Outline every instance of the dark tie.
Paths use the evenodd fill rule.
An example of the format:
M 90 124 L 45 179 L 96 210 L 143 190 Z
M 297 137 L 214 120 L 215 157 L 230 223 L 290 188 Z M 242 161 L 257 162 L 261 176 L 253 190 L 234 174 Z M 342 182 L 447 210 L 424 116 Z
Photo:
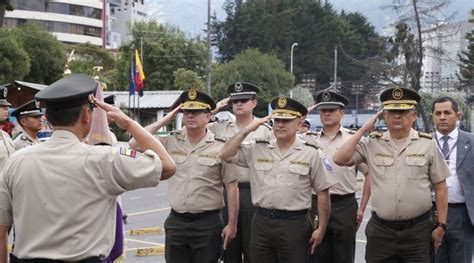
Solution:
M 449 155 L 449 147 L 448 142 L 449 136 L 444 136 L 441 138 L 444 142 L 443 143 L 442 149 L 442 153 L 445 159 L 448 159 Z

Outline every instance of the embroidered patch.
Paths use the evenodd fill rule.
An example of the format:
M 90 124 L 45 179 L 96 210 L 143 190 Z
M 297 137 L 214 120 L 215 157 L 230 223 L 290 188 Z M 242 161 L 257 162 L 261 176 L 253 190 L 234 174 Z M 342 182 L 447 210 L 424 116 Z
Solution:
M 199 157 L 202 157 L 212 159 L 216 159 L 217 156 L 215 155 L 203 154 L 199 154 Z
M 171 151 L 170 154 L 175 155 L 187 156 L 187 154 L 183 152 L 175 151 Z
M 134 158 L 136 157 L 136 151 L 130 148 L 126 147 L 121 147 L 120 150 L 120 154 L 123 155 L 128 156 Z
M 267 159 L 263 159 L 259 158 L 258 157 L 257 162 L 262 163 L 273 163 L 273 160 Z
M 295 164 L 303 166 L 307 166 L 305 167 L 309 166 L 309 162 L 294 160 L 290 161 L 290 164 Z
M 392 155 L 380 153 L 375 153 L 375 156 L 378 157 L 388 158 L 392 158 Z
M 407 157 L 420 158 L 424 158 L 425 156 L 425 154 L 418 154 L 412 153 L 414 154 L 407 154 Z
M 333 168 L 332 167 L 330 162 L 327 158 L 323 158 L 323 162 L 326 169 L 326 170 L 331 171 L 332 171 Z

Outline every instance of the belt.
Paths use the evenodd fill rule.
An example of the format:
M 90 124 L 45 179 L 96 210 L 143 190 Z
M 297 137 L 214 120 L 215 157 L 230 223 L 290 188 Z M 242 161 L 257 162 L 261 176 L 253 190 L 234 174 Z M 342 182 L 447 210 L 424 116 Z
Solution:
M 429 219 L 431 215 L 431 210 L 428 210 L 428 211 L 412 219 L 404 220 L 386 220 L 381 218 L 374 212 L 372 212 L 372 218 L 379 223 L 396 230 L 402 230 L 410 228 L 414 226 L 419 223 L 420 223 Z
M 293 219 L 297 217 L 303 215 L 307 215 L 305 214 L 309 211 L 307 209 L 301 210 L 292 211 L 275 209 L 269 209 L 265 208 L 257 207 L 257 213 L 258 213 L 268 218 L 273 219 Z
M 48 259 L 39 258 L 37 259 L 20 259 L 15 256 L 16 255 L 10 254 L 10 263 L 104 263 L 105 261 L 106 260 L 102 260 L 98 257 L 93 257 L 77 261 L 67 261 Z
M 220 212 L 220 210 L 219 209 L 215 210 L 212 210 L 199 213 L 179 213 L 172 209 L 170 214 L 174 216 L 189 220 L 193 220 L 192 221 L 204 218 L 211 215 L 219 214 Z
M 250 183 L 251 182 L 239 182 L 238 185 L 239 189 L 249 189 L 251 188 Z
M 462 208 L 466 206 L 466 204 L 464 203 L 448 203 L 448 207 L 453 208 Z
M 331 203 L 335 203 L 341 201 L 349 199 L 355 199 L 355 193 L 351 193 L 351 194 L 340 195 L 334 194 L 330 195 L 330 197 Z

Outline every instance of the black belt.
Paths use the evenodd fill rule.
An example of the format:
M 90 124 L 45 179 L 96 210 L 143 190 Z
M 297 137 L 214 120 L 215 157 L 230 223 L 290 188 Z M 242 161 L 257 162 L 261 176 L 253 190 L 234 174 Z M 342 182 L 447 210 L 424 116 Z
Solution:
M 273 219 L 293 219 L 297 217 L 303 215 L 307 215 L 305 214 L 309 211 L 307 209 L 301 210 L 292 211 L 275 209 L 269 209 L 258 207 L 257 208 L 257 212 L 262 215 L 268 218 Z
M 349 199 L 355 199 L 355 193 L 350 193 L 352 194 L 340 195 L 334 194 L 330 195 L 331 203 L 335 203 L 341 201 Z
M 466 206 L 466 204 L 464 203 L 448 203 L 448 207 L 453 208 L 462 208 Z
M 10 254 L 10 263 L 104 263 L 105 261 L 106 260 L 102 260 L 98 257 L 93 257 L 81 260 L 75 261 L 64 261 L 60 260 L 44 259 L 40 258 L 36 259 L 20 259 L 15 256 L 16 255 Z
M 239 189 L 249 189 L 251 188 L 250 183 L 251 182 L 239 182 L 238 185 Z
M 201 219 L 208 216 L 218 214 L 220 213 L 220 209 L 216 210 L 207 211 L 199 213 L 179 213 L 172 209 L 171 211 L 171 215 L 185 219 L 194 221 L 195 220 Z
M 404 220 L 386 220 L 381 218 L 374 212 L 372 212 L 372 218 L 379 223 L 396 230 L 402 230 L 413 227 L 414 226 L 419 223 L 420 223 L 429 219 L 431 215 L 431 210 L 428 210 L 428 211 L 412 219 Z

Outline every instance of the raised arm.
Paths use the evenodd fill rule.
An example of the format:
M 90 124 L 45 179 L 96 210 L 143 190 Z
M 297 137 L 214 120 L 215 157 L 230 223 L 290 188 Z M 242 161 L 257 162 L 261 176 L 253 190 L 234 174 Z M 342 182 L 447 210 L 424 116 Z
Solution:
M 240 145 L 246 137 L 249 134 L 254 131 L 261 125 L 267 121 L 269 120 L 270 116 L 266 116 L 266 117 L 259 119 L 255 119 L 248 125 L 239 132 L 236 134 L 228 141 L 225 144 L 221 149 L 219 153 L 219 158 L 223 160 L 230 161 L 237 154 Z
M 119 108 L 105 103 L 98 100 L 94 100 L 95 104 L 106 111 L 109 118 L 116 123 L 119 127 L 124 129 L 128 131 L 133 137 L 140 148 L 144 151 L 149 149 L 157 154 L 160 159 L 162 163 L 162 171 L 161 180 L 165 180 L 172 176 L 176 171 L 176 166 L 173 160 L 166 150 L 157 138 L 156 138 L 135 121 L 131 119 L 123 112 Z
M 350 166 L 354 164 L 352 157 L 355 151 L 356 147 L 358 143 L 365 133 L 367 133 L 374 129 L 375 122 L 382 112 L 383 111 L 379 111 L 368 120 L 356 133 L 352 136 L 338 149 L 333 157 L 333 161 L 340 166 Z

